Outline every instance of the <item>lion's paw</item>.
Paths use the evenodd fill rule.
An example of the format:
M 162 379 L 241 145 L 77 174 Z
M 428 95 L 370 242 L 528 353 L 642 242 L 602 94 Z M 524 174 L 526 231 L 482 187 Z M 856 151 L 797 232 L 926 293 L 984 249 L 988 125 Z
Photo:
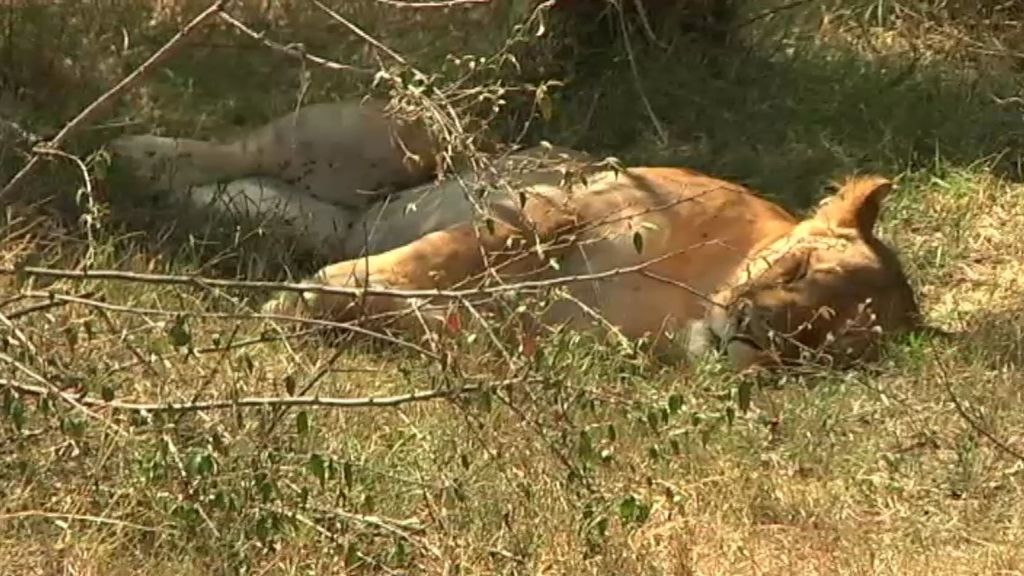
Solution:
M 308 315 L 311 310 L 315 309 L 318 295 L 300 292 L 290 291 L 288 292 L 282 292 L 276 295 L 264 304 L 261 309 L 261 313 L 266 315 L 283 316 L 299 316 Z

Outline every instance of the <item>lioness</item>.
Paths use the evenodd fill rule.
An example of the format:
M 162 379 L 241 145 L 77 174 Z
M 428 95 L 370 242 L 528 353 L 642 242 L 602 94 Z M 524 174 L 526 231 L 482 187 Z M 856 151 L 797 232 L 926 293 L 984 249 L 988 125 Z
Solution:
M 686 334 L 688 349 L 696 355 L 717 347 L 736 369 L 793 361 L 808 351 L 825 352 L 839 364 L 875 357 L 882 333 L 897 334 L 922 328 L 916 300 L 895 253 L 875 236 L 874 227 L 891 182 L 878 176 L 854 177 L 803 221 L 739 185 L 682 168 L 636 167 L 621 170 L 591 162 L 583 153 L 541 147 L 510 155 L 495 165 L 503 178 L 470 170 L 455 178 L 386 195 L 364 209 L 352 202 L 332 202 L 332 179 L 317 179 L 308 190 L 300 177 L 285 180 L 278 166 L 292 163 L 290 154 L 352 169 L 364 182 L 378 179 L 373 166 L 317 149 L 274 147 L 284 140 L 265 127 L 242 139 L 247 145 L 230 144 L 232 169 L 220 172 L 230 178 L 248 177 L 227 184 L 235 196 L 263 211 L 268 188 L 275 207 L 317 200 L 315 211 L 305 220 L 300 209 L 288 215 L 301 230 L 318 218 L 345 223 L 332 231 L 320 227 L 321 236 L 335 236 L 331 249 L 345 259 L 320 270 L 312 280 L 329 286 L 389 289 L 393 291 L 475 289 L 492 282 L 565 281 L 568 295 L 540 312 L 541 325 L 608 329 L 628 338 Z M 367 293 L 283 293 L 266 304 L 266 311 L 347 320 L 366 315 L 377 317 L 410 309 L 410 298 L 371 290 Z M 114 143 L 113 150 L 139 161 L 140 170 L 150 171 L 155 157 L 172 158 L 175 146 L 154 147 L 152 137 L 130 137 Z M 289 126 L 288 138 L 302 142 L 359 141 L 348 129 L 361 123 L 318 124 L 309 139 L 301 124 L 277 121 L 276 127 Z M 195 175 L 216 175 L 219 156 L 204 145 L 188 144 L 189 156 L 176 158 L 190 177 L 189 185 L 210 184 Z M 439 307 L 398 318 L 397 326 L 414 330 L 435 321 L 443 325 L 447 312 Z M 403 158 L 408 147 L 376 131 L 364 137 L 392 160 Z M 378 178 L 394 182 L 415 181 L 405 164 L 389 162 Z M 353 191 L 343 169 L 337 169 L 339 186 L 348 194 Z M 384 120 L 375 124 L 393 136 L 399 132 Z M 427 300 L 442 301 L 458 296 L 447 291 Z M 423 158 L 428 138 L 415 135 Z M 351 104 L 337 104 L 322 110 L 352 110 Z M 255 157 L 272 157 L 275 162 L 255 162 Z M 247 174 L 236 166 L 258 166 Z

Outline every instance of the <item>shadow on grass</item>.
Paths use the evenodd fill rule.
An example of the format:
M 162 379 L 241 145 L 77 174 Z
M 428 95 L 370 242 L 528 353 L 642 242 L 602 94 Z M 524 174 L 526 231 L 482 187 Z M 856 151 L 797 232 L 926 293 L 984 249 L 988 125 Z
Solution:
M 856 54 L 827 52 L 822 47 L 771 56 L 756 50 L 719 49 L 681 44 L 670 52 L 637 54 L 644 91 L 669 137 L 667 145 L 658 143 L 651 119 L 640 100 L 630 64 L 605 57 L 577 67 L 573 80 L 560 92 L 552 120 L 529 133 L 528 140 L 544 139 L 596 153 L 617 156 L 631 164 L 688 166 L 745 184 L 795 210 L 807 209 L 823 192 L 825 185 L 853 173 L 875 171 L 892 178 L 909 171 L 978 165 L 1012 181 L 1024 178 L 1024 115 L 1014 103 L 1001 103 L 995 95 L 1008 88 L 991 80 L 970 80 L 943 69 L 922 67 L 895 58 L 868 60 Z
M 950 166 L 982 165 L 1001 176 L 1018 181 L 1024 177 L 1024 109 L 1011 100 L 1001 103 L 995 95 L 1012 88 L 1012 79 L 980 80 L 936 67 L 919 66 L 905 58 L 866 60 L 863 56 L 807 46 L 772 55 L 761 49 L 714 49 L 682 43 L 667 51 L 648 49 L 635 55 L 641 83 L 655 115 L 669 136 L 666 147 L 658 143 L 653 122 L 644 108 L 627 57 L 579 64 L 572 82 L 561 92 L 556 118 L 532 136 L 619 157 L 631 164 L 684 165 L 747 184 L 795 209 L 806 208 L 829 181 L 856 172 L 876 171 L 891 177 L 931 166 L 940 161 Z
M 544 124 L 534 123 L 529 140 L 544 139 L 596 153 L 614 155 L 631 164 L 688 166 L 743 183 L 795 209 L 804 209 L 819 196 L 827 182 L 855 172 L 877 171 L 890 177 L 938 164 L 964 166 L 980 163 L 1005 178 L 1023 178 L 1024 115 L 1018 104 L 998 102 L 992 94 L 1004 92 L 1013 79 L 971 79 L 965 74 L 897 57 L 875 59 L 789 40 L 748 47 L 679 40 L 668 51 L 652 47 L 636 37 L 632 45 L 643 91 L 668 135 L 667 145 L 660 143 L 640 97 L 626 49 L 618 43 L 576 62 L 568 83 L 557 96 L 552 120 Z M 85 154 L 125 130 L 203 137 L 222 136 L 236 127 L 256 125 L 294 107 L 301 93 L 305 102 L 327 100 L 354 93 L 365 80 L 308 67 L 245 40 L 212 40 L 205 36 L 146 81 L 144 88 L 123 101 L 112 124 L 132 122 L 144 124 L 88 130 L 75 139 L 73 150 Z M 146 30 L 145 39 L 135 38 L 131 58 L 112 57 L 115 66 L 94 78 L 85 72 L 53 85 L 68 97 L 45 110 L 36 106 L 25 120 L 50 132 L 65 118 L 148 53 L 139 43 L 158 44 L 174 26 L 151 28 L 141 25 L 143 11 L 122 23 L 127 29 Z M 103 183 L 118 218 L 137 230 L 150 230 L 180 216 L 162 210 L 138 193 L 137 185 L 113 180 Z M 72 54 L 85 35 L 61 34 L 60 50 Z M 47 195 L 71 197 L 72 190 L 41 178 Z M 114 45 L 118 30 L 103 28 L 96 41 Z M 291 39 L 298 29 L 274 28 L 279 39 Z M 78 178 L 74 165 L 60 166 L 68 180 Z M 31 38 L 22 34 L 22 52 L 32 46 Z M 46 13 L 40 11 L 36 28 L 43 31 Z M 23 80 L 31 76 L 27 67 L 19 70 Z M 510 126 L 508 134 L 517 134 L 522 126 Z M 337 50 L 325 53 L 343 60 Z

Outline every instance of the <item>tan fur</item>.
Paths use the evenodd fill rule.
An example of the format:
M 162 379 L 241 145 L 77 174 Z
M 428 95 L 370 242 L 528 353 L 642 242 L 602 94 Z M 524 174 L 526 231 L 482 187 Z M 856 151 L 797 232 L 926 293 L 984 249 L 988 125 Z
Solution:
M 805 350 L 819 348 L 836 338 L 826 349 L 839 361 L 872 356 L 878 339 L 870 315 L 885 332 L 901 332 L 917 325 L 917 307 L 895 255 L 872 235 L 877 206 L 890 184 L 881 178 L 851 180 L 827 206 L 803 222 L 737 185 L 683 169 L 651 167 L 593 174 L 586 183 L 563 188 L 555 174 L 543 175 L 510 194 L 486 204 L 499 221 L 492 229 L 470 220 L 425 235 L 409 243 L 381 253 L 325 266 L 314 279 L 331 286 L 367 286 L 407 290 L 479 287 L 489 277 L 486 267 L 506 281 L 574 277 L 654 262 L 643 269 L 603 279 L 569 284 L 572 299 L 552 306 L 540 320 L 546 325 L 567 324 L 580 329 L 596 325 L 588 311 L 599 312 L 604 328 L 610 327 L 627 337 L 662 337 L 668 332 L 710 330 L 710 340 L 720 340 L 736 368 L 795 359 Z M 406 299 L 377 295 L 354 299 L 340 294 L 284 294 L 267 306 L 271 311 L 346 319 L 400 311 L 409 307 Z M 405 328 L 420 326 L 422 318 L 407 315 Z M 529 199 L 521 209 L 513 198 L 521 192 Z M 561 260 L 557 270 L 547 265 L 550 257 Z M 550 247 L 539 257 L 534 247 L 539 244 Z M 863 319 L 857 317 L 859 308 L 869 300 Z M 636 234 L 643 237 L 639 254 Z M 705 344 L 691 344 L 698 353 Z
M 299 194 L 308 195 L 321 202 L 350 209 L 363 209 L 383 193 L 397 191 L 426 182 L 433 176 L 436 165 L 434 141 L 426 128 L 419 123 L 401 121 L 386 113 L 384 105 L 375 101 L 347 100 L 306 106 L 223 143 L 148 135 L 123 136 L 108 145 L 115 155 L 127 160 L 135 174 L 156 188 L 180 193 L 197 186 L 255 176 L 272 177 Z
M 433 182 L 435 145 L 424 127 L 389 118 L 380 103 L 351 101 L 308 106 L 225 143 L 133 135 L 115 141 L 110 148 L 156 185 L 189 197 L 191 202 L 242 217 L 274 216 L 297 238 L 339 262 L 321 269 L 314 279 L 330 286 L 425 290 L 475 287 L 500 282 L 577 277 L 628 269 L 632 271 L 568 284 L 569 298 L 555 302 L 540 314 L 540 325 L 609 329 L 627 338 L 650 337 L 665 347 L 673 334 L 685 334 L 690 351 L 698 354 L 714 347 L 726 352 L 736 368 L 789 361 L 822 350 L 839 363 L 875 355 L 880 331 L 897 333 L 920 327 L 916 302 L 896 256 L 872 231 L 891 183 L 880 177 L 853 178 L 811 216 L 802 220 L 738 185 L 683 168 L 639 167 L 620 172 L 594 162 L 583 153 L 541 146 L 498 158 L 491 167 Z M 270 311 L 347 319 L 409 310 L 410 300 L 383 295 L 295 294 L 282 294 L 266 305 Z M 395 325 L 412 330 L 439 323 L 445 313 L 435 308 L 422 316 L 407 315 Z

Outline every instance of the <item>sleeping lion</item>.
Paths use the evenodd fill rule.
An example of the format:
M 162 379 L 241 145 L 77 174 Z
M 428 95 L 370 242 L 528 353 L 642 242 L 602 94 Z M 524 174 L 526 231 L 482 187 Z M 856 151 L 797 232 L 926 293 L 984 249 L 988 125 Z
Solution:
M 268 312 L 339 320 L 377 320 L 399 330 L 417 331 L 450 325 L 453 304 L 487 308 L 505 284 L 528 287 L 560 285 L 562 296 L 536 312 L 536 326 L 549 329 L 605 330 L 625 339 L 650 338 L 657 346 L 678 345 L 680 335 L 689 353 L 722 352 L 735 369 L 775 366 L 813 357 L 841 365 L 876 358 L 884 335 L 900 335 L 924 329 L 915 297 L 896 254 L 875 235 L 876 220 L 892 183 L 879 176 L 853 177 L 803 220 L 741 186 L 687 169 L 667 167 L 619 167 L 571 150 L 542 146 L 498 156 L 488 166 L 460 170 L 454 177 L 437 178 L 437 145 L 423 125 L 391 117 L 382 105 L 371 100 L 309 105 L 234 139 L 220 143 L 145 135 L 120 137 L 109 148 L 152 185 L 181 196 L 197 206 L 244 218 L 273 218 L 288 234 L 337 262 L 319 270 L 310 281 L 339 289 L 280 293 L 265 305 Z

